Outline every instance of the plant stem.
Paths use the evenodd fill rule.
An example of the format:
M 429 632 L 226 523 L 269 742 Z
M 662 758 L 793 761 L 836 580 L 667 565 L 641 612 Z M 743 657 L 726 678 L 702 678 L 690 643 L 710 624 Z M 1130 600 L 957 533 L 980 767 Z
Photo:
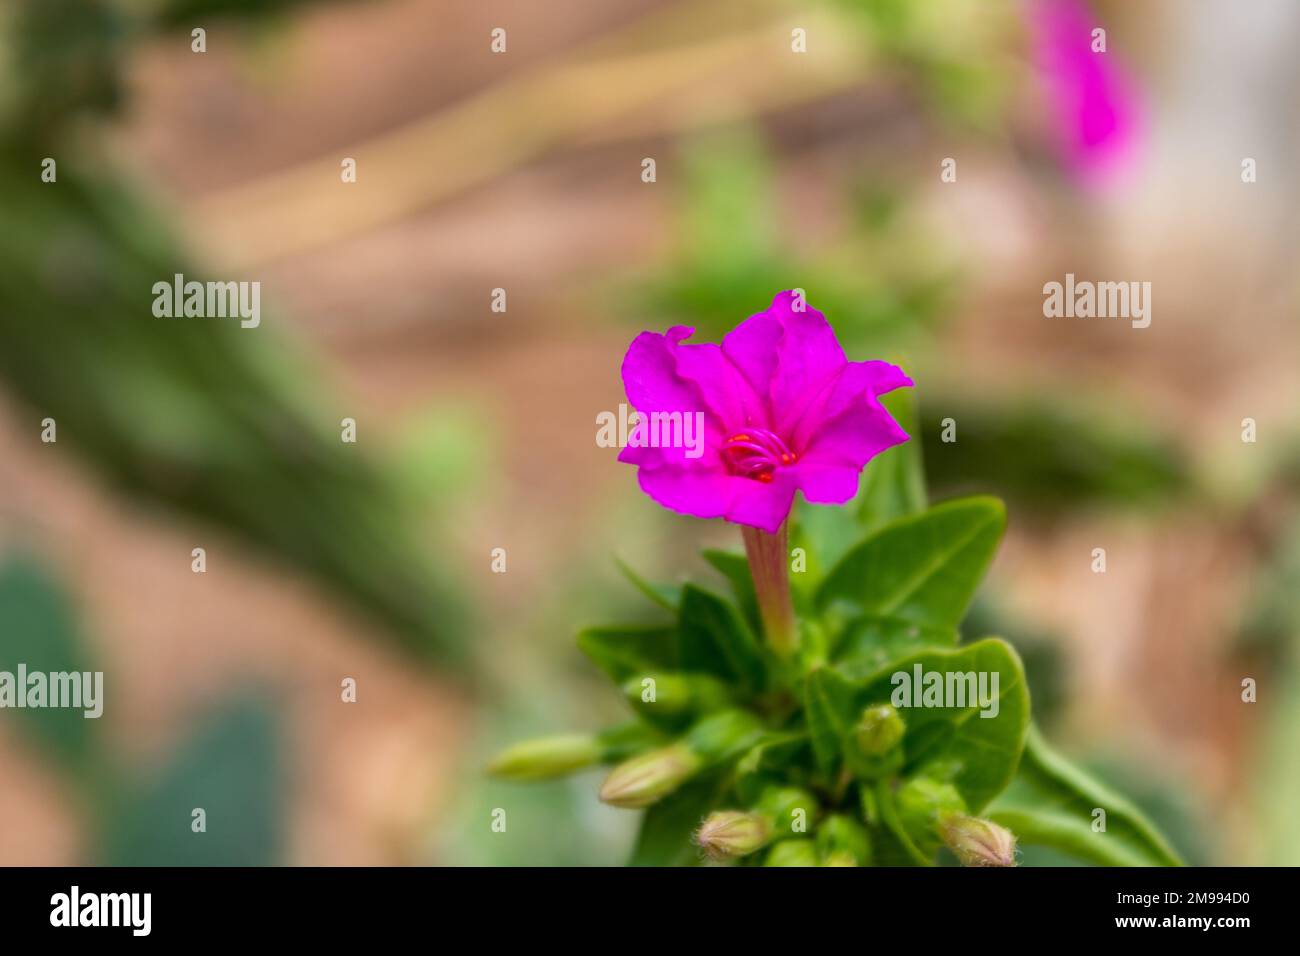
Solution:
M 790 590 L 788 564 L 787 524 L 783 522 L 776 534 L 770 534 L 759 529 L 747 526 L 743 526 L 743 537 L 756 595 L 758 607 L 767 640 L 775 652 L 783 658 L 792 655 L 797 643 L 797 628 Z

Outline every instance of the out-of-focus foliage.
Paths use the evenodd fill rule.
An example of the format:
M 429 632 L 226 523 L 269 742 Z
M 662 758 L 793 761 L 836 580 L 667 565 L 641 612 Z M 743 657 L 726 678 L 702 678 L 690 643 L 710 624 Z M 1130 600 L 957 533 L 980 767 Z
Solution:
M 1296 645 L 1300 631 L 1300 520 L 1293 518 L 1275 529 L 1263 556 L 1263 567 L 1255 582 L 1245 606 L 1239 637 L 1239 646 L 1242 651 L 1262 653 L 1270 666 L 1283 666 L 1293 657 L 1300 657 Z
M 1300 724 L 1300 521 L 1293 517 L 1270 529 L 1273 533 L 1264 557 L 1265 569 L 1247 598 L 1238 650 L 1248 657 L 1243 675 L 1256 681 L 1256 702 L 1250 706 L 1258 710 L 1259 739 L 1255 750 L 1260 771 L 1254 775 L 1251 796 L 1257 862 L 1272 865 L 1293 865 L 1300 856 L 1300 818 L 1295 811 L 1300 802 L 1300 761 L 1297 756 L 1296 732 Z M 1291 508 L 1296 506 L 1296 462 L 1288 459 L 1280 470 L 1278 485 L 1287 494 Z
M 997 124 L 1004 112 L 1008 95 L 1008 73 L 1001 44 L 1018 29 L 1015 5 L 969 0 L 829 0 L 831 6 L 843 12 L 847 23 L 855 29 L 867 54 L 883 54 L 887 62 L 905 72 L 915 83 L 928 104 L 943 118 L 985 127 Z
M 56 419 L 59 440 L 93 463 L 121 490 L 237 531 L 261 548 L 308 572 L 392 627 L 408 648 L 422 655 L 444 654 L 456 646 L 456 602 L 441 580 L 391 478 L 339 438 L 338 421 L 307 385 L 309 374 L 293 360 L 272 324 L 246 331 L 233 319 L 157 319 L 151 314 L 153 284 L 179 273 L 193 279 L 202 274 L 179 253 L 155 213 L 115 181 L 62 164 L 57 186 L 40 183 L 35 161 L 0 155 L 0 195 L 24 229 L 0 234 L 0 378 L 40 418 Z
M 1190 464 L 1179 444 L 1132 421 L 1114 420 L 1042 394 L 1021 401 L 996 404 L 964 396 L 947 399 L 927 396 L 923 440 L 932 487 L 945 492 L 977 490 L 1003 495 L 1025 506 L 1047 513 L 1094 504 L 1152 507 L 1166 506 L 1193 490 Z M 942 422 L 952 411 L 958 440 L 944 442 Z
M 73 119 L 105 111 L 117 103 L 114 81 L 124 39 L 150 26 L 149 10 L 90 0 L 24 3 L 4 21 L 6 64 L 18 75 L 0 131 L 0 200 L 7 226 L 0 234 L 0 383 L 24 403 L 34 426 L 47 416 L 57 422 L 59 448 L 71 447 L 124 493 L 230 529 L 261 550 L 313 575 L 320 583 L 384 623 L 406 648 L 427 659 L 459 654 L 462 605 L 431 558 L 436 531 L 391 472 L 339 439 L 339 415 L 314 384 L 316 377 L 271 319 L 255 330 L 218 318 L 159 319 L 152 314 L 154 284 L 180 274 L 191 280 L 210 278 L 182 250 L 162 213 L 138 196 L 89 136 L 77 135 Z M 252 13 L 248 3 L 201 3 L 207 12 Z M 42 182 L 42 160 L 48 155 L 58 159 L 56 182 Z
M 994 633 L 1004 636 L 1019 652 L 1030 687 L 1033 691 L 1031 701 L 1035 723 L 1049 731 L 1053 729 L 1067 702 L 1067 664 L 1062 655 L 1062 642 L 1059 635 L 1037 629 L 1009 613 L 996 602 L 992 594 L 983 594 L 974 603 L 962 624 L 962 633 L 970 635 Z
M 205 717 L 163 769 L 125 786 L 104 816 L 104 863 L 120 866 L 258 866 L 279 863 L 284 847 L 285 781 L 287 768 L 280 747 L 278 722 L 267 704 L 253 697 L 236 696 Z M 194 816 L 197 809 L 203 810 L 203 818 Z M 200 819 L 205 829 L 195 832 Z
M 1013 783 L 990 807 L 991 818 L 1007 826 L 1030 845 L 1045 845 L 1085 861 L 1115 866 L 1179 866 L 1182 860 L 1136 806 L 1051 749 L 1036 730 L 1031 730 Z M 1099 829 L 1098 809 L 1105 812 L 1104 827 Z
M 97 862 L 115 865 L 261 865 L 279 862 L 282 850 L 286 769 L 280 750 L 278 722 L 268 701 L 237 693 L 201 720 L 197 729 L 181 737 L 176 755 L 157 773 L 138 773 L 110 751 L 103 728 L 117 709 L 121 685 L 108 674 L 98 686 L 100 717 L 85 717 L 85 707 L 0 708 L 0 725 L 12 726 L 34 754 L 49 760 L 75 785 L 74 793 L 86 801 Z M 85 681 L 102 668 L 82 634 L 66 591 L 28 556 L 8 557 L 0 568 L 0 671 L 16 675 L 21 663 L 29 674 L 82 674 Z M 194 830 L 194 809 L 204 810 L 206 832 Z
M 155 9 L 152 20 L 160 26 L 187 29 L 206 21 L 225 18 L 242 18 L 249 19 L 275 17 L 291 12 L 294 8 L 311 5 L 321 5 L 327 2 L 341 2 L 341 0 L 150 0 Z
M 643 281 L 635 298 L 645 311 L 696 327 L 700 339 L 715 340 L 752 309 L 755 288 L 800 288 L 831 317 L 841 340 L 894 347 L 937 319 L 945 300 L 951 278 L 919 254 L 919 237 L 909 234 L 898 221 L 896 200 L 882 203 L 879 189 L 861 195 L 849 220 L 853 228 L 834 242 L 811 250 L 802 239 L 800 213 L 779 201 L 766 150 L 756 130 L 742 127 L 706 136 L 682 149 L 685 185 L 677 200 L 675 252 L 655 278 Z
M 24 137 L 32 144 L 49 142 L 78 114 L 107 113 L 122 103 L 121 62 L 129 25 L 116 4 L 101 0 L 43 0 L 15 3 L 0 13 L 0 132 L 4 138 Z
M 93 656 L 82 635 L 65 592 L 30 559 L 24 556 L 6 557 L 0 568 L 0 671 L 16 675 L 20 664 L 25 665 L 28 673 L 85 673 L 97 670 Z M 98 758 L 100 719 L 85 719 L 83 709 L 44 707 L 0 710 L 0 719 L 20 726 L 35 750 L 49 757 L 74 775 L 89 774 Z

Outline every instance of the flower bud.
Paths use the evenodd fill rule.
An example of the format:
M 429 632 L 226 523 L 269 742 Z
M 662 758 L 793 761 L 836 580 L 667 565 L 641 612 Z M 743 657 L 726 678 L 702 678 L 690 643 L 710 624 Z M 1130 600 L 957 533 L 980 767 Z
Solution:
M 614 768 L 604 782 L 599 793 L 600 800 L 611 805 L 626 808 L 641 808 L 651 805 L 675 790 L 701 767 L 701 760 L 685 744 L 679 743 L 670 746 L 650 751 L 631 758 Z
M 508 748 L 491 761 L 487 769 L 494 776 L 517 780 L 540 780 L 564 775 L 591 765 L 600 759 L 602 749 L 596 738 L 588 735 L 564 735 L 524 741 Z
M 722 682 L 710 676 L 694 674 L 656 673 L 631 677 L 623 685 L 624 694 L 634 709 L 650 718 L 683 718 L 693 713 L 703 713 L 721 709 L 733 705 L 731 694 Z M 653 696 L 649 694 L 649 687 L 653 685 Z
M 763 865 L 769 867 L 816 867 L 821 864 L 813 841 L 808 839 L 789 839 L 778 842 L 768 853 Z
M 967 809 L 963 798 L 951 784 L 924 777 L 918 777 L 908 781 L 898 789 L 895 797 L 899 816 L 904 828 L 922 853 L 930 855 L 938 850 L 941 840 L 938 830 L 940 821 L 949 816 L 965 814 Z
M 857 821 L 847 815 L 833 815 L 827 819 L 817 831 L 816 846 L 826 866 L 865 866 L 871 863 L 871 849 L 867 830 Z
M 964 814 L 966 810 L 965 802 L 953 785 L 924 777 L 917 777 L 906 782 L 897 792 L 896 798 L 900 816 L 908 825 L 915 824 L 919 829 L 931 830 L 942 817 L 954 814 Z
M 764 789 L 754 807 L 754 811 L 763 816 L 770 825 L 775 839 L 806 833 L 817 821 L 820 810 L 819 802 L 813 794 L 801 788 L 785 786 L 770 786 Z
M 1016 865 L 1015 836 L 1007 829 L 989 821 L 960 814 L 950 814 L 940 821 L 939 832 L 944 842 L 953 852 L 963 866 L 998 866 L 1007 867 Z
M 772 826 L 765 817 L 757 813 L 734 811 L 720 811 L 709 814 L 695 833 L 695 841 L 709 858 L 717 860 L 748 855 L 765 846 L 772 837 Z
M 859 752 L 865 757 L 881 757 L 889 753 L 902 740 L 905 730 L 905 722 L 896 709 L 889 703 L 866 708 L 863 712 L 854 732 L 854 738 Z

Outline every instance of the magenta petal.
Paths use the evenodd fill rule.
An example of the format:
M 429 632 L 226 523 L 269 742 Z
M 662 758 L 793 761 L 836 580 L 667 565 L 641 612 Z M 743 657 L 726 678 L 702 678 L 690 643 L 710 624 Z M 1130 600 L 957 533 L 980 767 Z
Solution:
M 731 498 L 730 483 L 735 480 L 721 471 L 713 469 L 680 467 L 669 465 L 661 467 L 642 467 L 638 473 L 638 482 L 643 491 L 661 505 L 671 510 L 706 519 L 725 517 Z
M 806 465 L 850 465 L 860 470 L 874 457 L 889 448 L 908 440 L 909 436 L 874 398 L 865 399 L 822 424 L 808 449 L 801 456 L 800 463 Z
M 692 386 L 711 415 L 712 422 L 720 429 L 724 422 L 742 424 L 766 419 L 765 406 L 758 394 L 716 343 L 679 346 L 676 350 L 677 375 Z M 718 435 L 721 440 L 728 436 Z
M 759 528 L 769 533 L 776 533 L 789 514 L 797 487 L 793 474 L 788 470 L 777 471 L 775 480 L 769 483 L 736 477 L 730 479 L 733 498 L 725 514 L 727 521 Z
M 808 405 L 848 364 L 832 328 L 822 313 L 804 303 L 802 311 L 795 311 L 792 292 L 782 292 L 774 300 L 767 314 L 781 322 L 784 332 L 778 351 L 778 365 L 771 382 L 770 397 L 777 429 L 783 430 L 800 418 Z
M 699 402 L 691 387 L 678 376 L 675 344 L 682 336 L 675 338 L 644 331 L 633 340 L 622 365 L 622 376 L 629 403 L 640 412 L 696 410 Z M 669 333 L 692 332 L 684 327 L 675 327 Z
M 724 337 L 722 345 L 723 352 L 758 395 L 768 396 L 771 379 L 776 371 L 779 358 L 778 347 L 784 335 L 784 326 L 766 313 L 759 313 L 749 317 Z
M 828 384 L 814 400 L 805 407 L 801 417 L 788 432 L 797 447 L 806 449 L 814 443 L 815 437 L 825 422 L 833 419 L 855 406 L 864 405 L 873 417 L 878 416 L 892 422 L 892 417 L 876 400 L 877 396 L 914 383 L 897 366 L 881 361 L 849 363 L 838 377 Z
M 818 464 L 805 461 L 795 468 L 798 486 L 807 501 L 822 504 L 839 504 L 847 501 L 858 493 L 861 477 L 861 467 L 851 464 Z
M 622 463 L 646 467 L 660 467 L 667 464 L 662 450 L 658 448 L 636 446 L 629 444 L 620 450 L 617 460 Z

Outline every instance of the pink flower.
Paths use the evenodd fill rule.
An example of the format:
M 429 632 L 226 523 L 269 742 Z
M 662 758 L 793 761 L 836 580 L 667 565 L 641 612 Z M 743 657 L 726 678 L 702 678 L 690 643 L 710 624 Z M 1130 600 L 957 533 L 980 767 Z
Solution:
M 1111 52 L 1093 52 L 1092 30 L 1099 26 L 1084 0 L 1033 0 L 1030 12 L 1030 25 L 1036 63 L 1045 81 L 1053 106 L 1053 118 L 1063 157 L 1078 179 L 1089 185 L 1097 185 L 1110 178 L 1128 164 L 1134 154 L 1141 126 L 1139 101 L 1132 81 L 1115 61 Z
M 669 509 L 703 518 L 719 518 L 776 534 L 791 510 L 796 489 L 814 503 L 843 503 L 858 491 L 860 471 L 872 457 L 909 438 L 878 400 L 879 395 L 913 383 L 898 367 L 882 361 L 848 362 L 826 318 L 787 291 L 777 295 L 768 310 L 749 317 L 725 336 L 722 343 L 685 344 L 695 330 L 677 325 L 664 334 L 644 332 L 633 341 L 621 367 L 625 390 L 654 440 L 653 413 L 702 413 L 704 448 L 626 446 L 618 460 L 638 466 L 639 485 L 651 498 Z

